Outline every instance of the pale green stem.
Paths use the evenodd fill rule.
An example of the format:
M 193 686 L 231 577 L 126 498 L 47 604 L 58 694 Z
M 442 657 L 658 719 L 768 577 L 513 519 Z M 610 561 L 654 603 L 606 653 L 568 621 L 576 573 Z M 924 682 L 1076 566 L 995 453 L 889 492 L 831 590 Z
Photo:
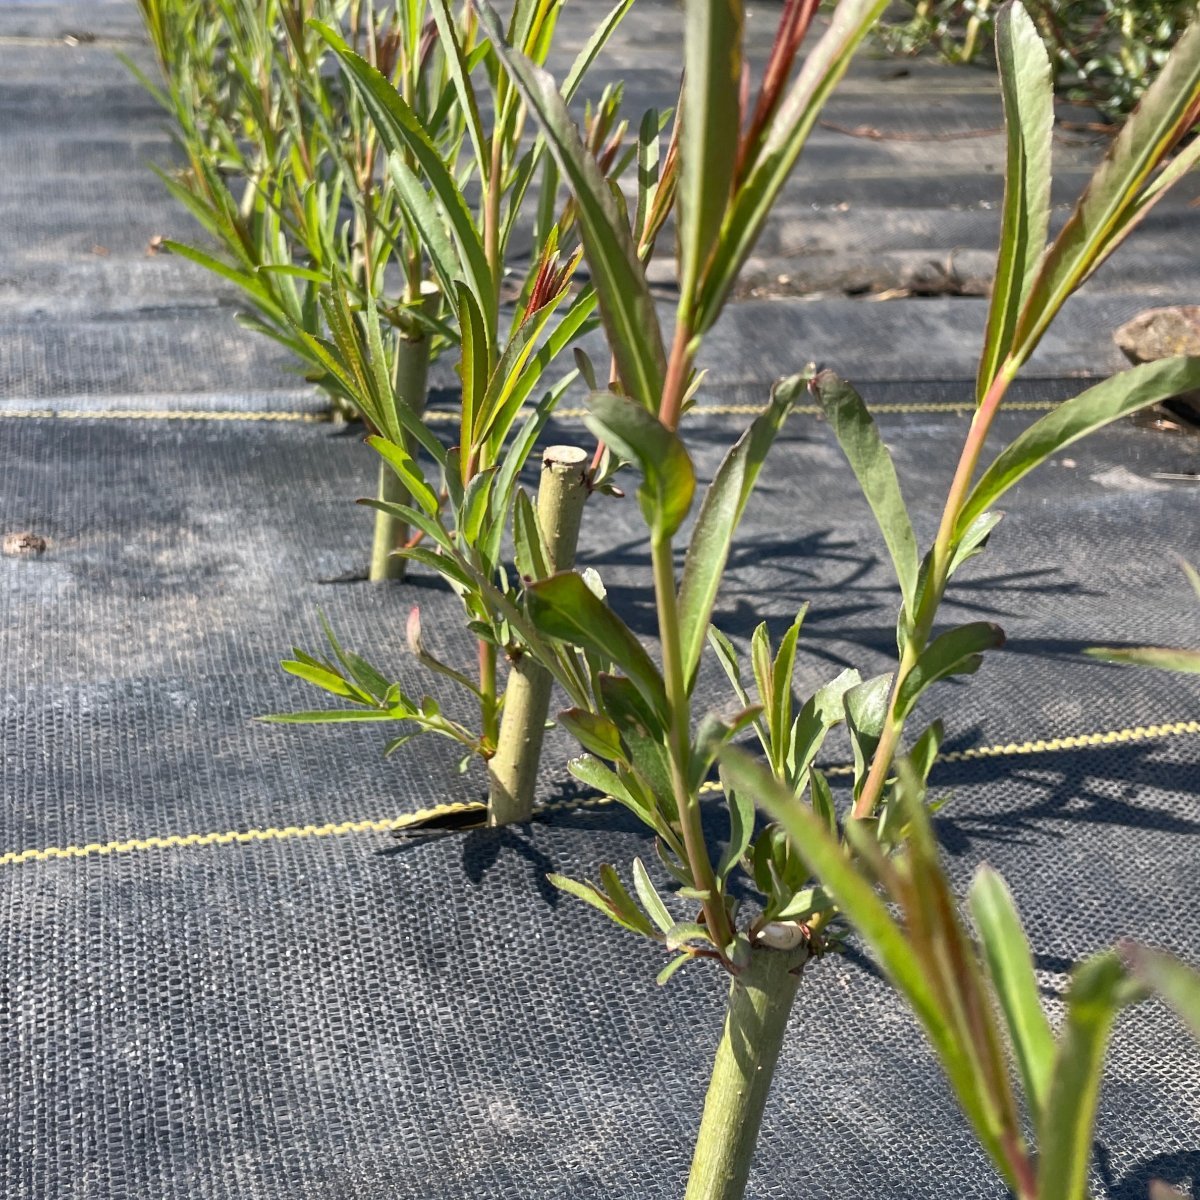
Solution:
M 723 961 L 734 935 L 704 839 L 699 799 L 689 785 L 690 733 L 690 704 L 682 663 L 682 650 L 672 544 L 671 538 L 654 534 L 651 546 L 654 582 L 667 705 L 670 716 L 668 735 L 673 791 L 676 801 L 688 862 L 696 888 L 707 896 L 702 902 L 707 928 Z M 692 363 L 690 319 L 682 310 L 676 326 L 658 417 L 669 430 L 678 428 Z
M 691 1167 L 685 1200 L 740 1200 L 744 1193 L 769 1092 L 807 953 L 757 949 L 752 952 L 750 964 L 731 980 L 723 1031 L 717 1051 Z
M 426 405 L 430 344 L 431 340 L 427 335 L 416 338 L 400 338 L 396 352 L 396 404 L 402 404 L 419 418 Z M 409 529 L 406 523 L 390 514 L 377 510 L 376 514 L 369 577 L 370 581 L 403 580 L 407 561 L 393 552 L 406 546 L 409 536 Z M 378 499 L 392 503 L 407 504 L 411 500 L 407 490 L 386 464 L 380 463 Z M 411 440 L 406 434 L 406 448 L 411 455 L 416 452 Z
M 704 838 L 699 798 L 688 784 L 690 749 L 690 708 L 683 668 L 672 546 L 670 538 L 656 537 L 652 541 L 652 560 L 667 703 L 670 719 L 668 734 L 672 783 L 690 869 L 695 887 L 706 897 L 702 902 L 708 930 L 723 961 L 733 933 Z
M 489 762 L 489 824 L 494 826 L 527 821 L 532 817 L 535 788 L 553 681 L 550 671 L 536 662 L 533 654 L 521 653 L 513 660 L 508 680 L 496 752 Z M 582 514 L 588 494 L 588 452 L 574 446 L 550 446 L 544 452 L 537 504 L 537 517 L 547 549 L 550 572 L 568 570 L 573 566 Z

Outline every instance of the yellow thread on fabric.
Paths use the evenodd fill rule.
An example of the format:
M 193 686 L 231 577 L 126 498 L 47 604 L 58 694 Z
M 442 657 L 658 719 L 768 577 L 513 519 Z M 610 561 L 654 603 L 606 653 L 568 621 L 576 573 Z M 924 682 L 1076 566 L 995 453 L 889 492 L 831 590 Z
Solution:
M 158 849 L 174 849 L 192 847 L 341 836 L 358 833 L 388 832 L 397 824 L 393 818 L 382 820 L 364 820 L 297 826 L 269 827 L 258 829 L 190 834 L 153 836 L 116 841 L 8 852 L 0 855 L 0 867 L 60 859 L 75 859 Z
M 123 409 L 5 409 L 0 406 L 0 418 L 51 420 L 144 420 L 234 422 L 326 423 L 331 419 L 329 412 L 279 411 L 242 411 Z M 883 416 L 970 412 L 975 408 L 974 402 L 968 399 L 961 402 L 928 402 L 870 405 L 871 412 Z M 696 416 L 758 416 L 763 410 L 763 405 L 743 404 L 718 405 L 693 407 L 689 412 Z M 1058 408 L 1059 401 L 1009 401 L 1003 406 L 1006 411 L 1045 412 Z M 459 413 L 443 410 L 429 410 L 423 415 L 427 424 L 451 424 L 460 421 Z M 559 420 L 580 420 L 588 414 L 584 408 L 557 409 L 553 416 Z M 820 416 L 821 409 L 812 405 L 799 405 L 792 410 L 794 416 Z
M 162 420 L 233 422 L 326 423 L 330 420 L 328 412 L 280 411 L 245 411 L 121 409 L 6 409 L 0 406 L 0 418 L 84 420 Z
M 0 867 L 65 859 L 77 859 L 142 851 L 344 836 L 363 833 L 383 833 L 416 828 L 436 818 L 466 812 L 486 812 L 486 806 L 479 802 L 457 802 L 434 806 L 396 818 L 352 821 L 194 834 L 153 836 L 106 842 L 31 849 L 0 854 Z M 944 752 L 936 761 L 942 763 L 1037 754 L 1119 744 L 1186 734 L 1200 734 L 1200 721 L 1190 720 L 1023 742 Z M 537 813 L 551 813 L 599 807 L 615 803 L 612 797 L 596 794 L 576 799 L 553 802 L 537 807 Z M 827 776 L 846 776 L 852 774 L 852 766 L 839 765 L 823 768 Z M 720 784 L 714 781 L 702 784 L 702 793 L 720 792 Z

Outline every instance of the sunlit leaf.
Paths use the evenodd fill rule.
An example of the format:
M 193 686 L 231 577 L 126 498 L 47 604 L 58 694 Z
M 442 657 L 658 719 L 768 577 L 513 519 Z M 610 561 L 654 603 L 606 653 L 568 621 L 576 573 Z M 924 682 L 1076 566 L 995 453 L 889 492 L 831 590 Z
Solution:
M 742 54 L 744 4 L 728 0 L 688 0 L 685 4 L 684 79 L 681 101 L 682 129 L 680 144 L 681 181 L 678 194 L 680 318 L 686 323 L 700 277 L 711 256 L 730 197 L 740 145 Z
M 593 650 L 618 666 L 637 686 L 663 724 L 667 721 L 667 704 L 662 678 L 646 651 L 625 623 L 591 591 L 581 577 L 573 572 L 565 572 L 532 584 L 526 592 L 531 617 L 538 629 L 550 637 Z
M 1032 1118 L 1036 1126 L 1040 1124 L 1049 1089 L 1055 1054 L 1055 1042 L 1041 1004 L 1028 943 L 1009 891 L 1000 876 L 985 864 L 976 871 L 970 894 L 971 911 L 981 940 L 989 976 L 1001 1005 Z
M 623 457 L 638 464 L 644 481 L 638 492 L 643 515 L 654 537 L 669 538 L 679 527 L 690 509 L 696 482 L 691 460 L 681 439 L 644 408 L 629 399 L 607 392 L 597 392 L 588 397 L 588 427 Z
M 956 528 L 959 537 L 1010 488 L 1034 468 L 1075 441 L 1117 419 L 1153 403 L 1200 388 L 1200 357 L 1181 356 L 1139 365 L 1114 376 L 1063 403 L 1032 424 L 996 457 L 976 484 L 959 515 Z
M 703 333 L 716 321 L 728 294 L 753 247 L 774 204 L 818 120 L 825 103 L 848 68 L 856 50 L 887 7 L 889 0 L 842 0 L 834 8 L 828 29 L 804 60 L 804 66 L 779 107 L 767 135 L 724 220 L 715 252 L 704 276 L 704 284 L 694 316 L 694 332 Z
M 1097 268 L 1133 227 L 1133 217 L 1142 218 L 1151 205 L 1139 202 L 1152 172 L 1196 121 L 1200 94 L 1200 20 L 1193 20 L 1178 40 L 1168 60 L 1114 139 L 1075 209 L 1045 257 L 1033 282 L 1014 337 L 1014 352 L 1018 361 L 1025 361 L 1069 295 Z M 1155 189 L 1152 198 L 1159 199 L 1166 189 Z
M 1193 674 L 1200 673 L 1200 650 L 1164 648 L 1160 647 L 1116 648 L 1095 647 L 1086 649 L 1085 654 L 1104 661 Z
M 652 883 L 641 859 L 636 857 L 633 862 L 633 875 L 635 890 L 643 906 L 651 919 L 663 934 L 669 933 L 675 925 L 675 921 Z
M 1050 58 L 1033 21 L 1020 3 L 1003 5 L 996 14 L 996 49 L 1007 132 L 1007 158 L 1000 244 L 977 384 L 977 401 L 982 399 L 1010 348 L 1020 312 L 1047 240 L 1049 223 L 1052 137 L 1054 120 L 1054 101 Z
M 1125 973 L 1116 955 L 1109 953 L 1089 960 L 1076 969 L 1067 998 L 1067 1011 L 1038 1130 L 1039 1157 L 1037 1200 L 1085 1200 L 1092 1154 L 1095 1114 L 1105 1055 L 1125 982 Z
M 1200 973 L 1172 956 L 1128 941 L 1121 948 L 1135 977 L 1155 992 L 1170 1005 L 1191 1030 L 1194 1037 L 1200 1040 Z
M 937 681 L 952 675 L 974 673 L 981 664 L 983 651 L 1003 646 L 1004 634 L 998 625 L 987 622 L 977 622 L 949 630 L 935 638 L 921 654 L 900 685 L 896 708 L 898 715 L 906 715 L 923 691 Z
M 916 542 L 892 459 L 863 400 L 851 386 L 831 371 L 821 371 L 810 388 L 823 409 L 868 502 L 890 553 L 907 613 L 914 613 L 919 560 Z
M 778 383 L 772 391 L 770 403 L 728 452 L 704 495 L 688 545 L 678 596 L 680 629 L 684 673 L 689 689 L 694 687 L 700 656 L 733 538 L 768 453 L 795 402 L 807 386 L 810 374 L 805 372 Z

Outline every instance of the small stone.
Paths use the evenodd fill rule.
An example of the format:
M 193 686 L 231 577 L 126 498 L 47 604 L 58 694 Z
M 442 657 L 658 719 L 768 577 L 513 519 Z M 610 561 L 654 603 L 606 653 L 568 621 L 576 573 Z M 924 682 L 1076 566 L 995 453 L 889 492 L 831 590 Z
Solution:
M 1113 336 L 1117 345 L 1132 363 L 1145 363 L 1179 355 L 1200 355 L 1200 305 L 1167 307 L 1149 310 L 1139 314 L 1118 329 Z
M 5 556 L 16 557 L 29 557 L 38 556 L 46 551 L 48 544 L 46 539 L 29 531 L 7 533 L 3 539 L 2 549 Z
M 1113 338 L 1118 347 L 1130 361 L 1136 364 L 1152 362 L 1179 355 L 1200 356 L 1200 305 L 1181 305 L 1148 310 L 1139 314 L 1115 331 Z M 1166 400 L 1165 405 L 1173 415 L 1200 424 L 1200 389 Z

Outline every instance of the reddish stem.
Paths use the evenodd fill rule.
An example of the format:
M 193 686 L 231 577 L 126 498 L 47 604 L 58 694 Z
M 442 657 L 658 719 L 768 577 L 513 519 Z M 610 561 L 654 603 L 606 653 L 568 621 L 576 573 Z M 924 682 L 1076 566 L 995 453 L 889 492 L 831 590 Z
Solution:
M 897 701 L 904 682 L 928 640 L 934 619 L 946 587 L 956 526 L 966 500 L 990 427 L 1015 372 L 1016 364 L 1006 359 L 992 382 L 973 418 L 949 491 L 932 552 L 928 582 L 918 612 L 910 614 L 914 627 L 898 666 L 890 697 L 888 715 L 872 760 L 870 771 L 852 811 L 852 818 L 862 819 L 871 815 L 879 804 L 903 728 L 903 721 L 897 714 Z

